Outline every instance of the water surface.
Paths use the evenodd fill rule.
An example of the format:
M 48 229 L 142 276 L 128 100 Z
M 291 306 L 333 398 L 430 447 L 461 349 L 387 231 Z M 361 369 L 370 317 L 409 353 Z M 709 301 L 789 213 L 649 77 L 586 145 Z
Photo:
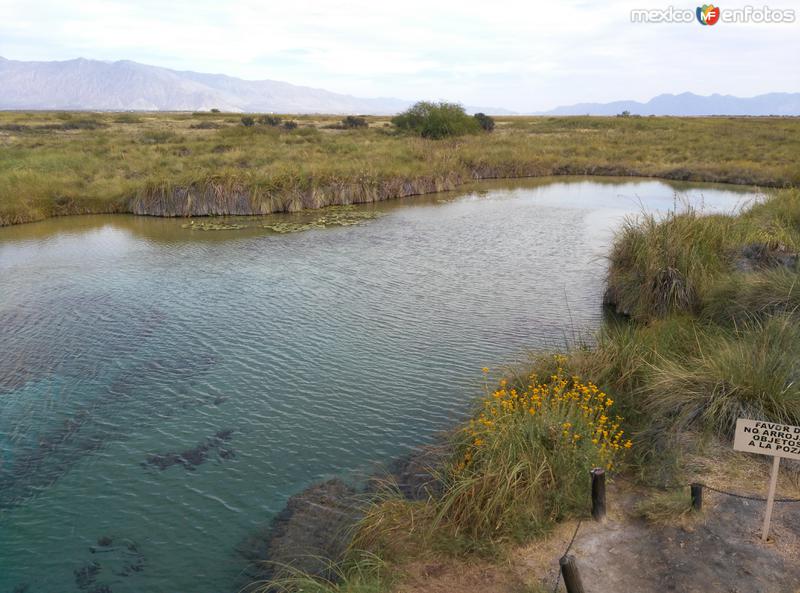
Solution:
M 245 564 L 234 548 L 249 534 L 268 523 L 292 495 L 317 480 L 337 475 L 353 478 L 427 441 L 463 415 L 482 388 L 481 367 L 497 369 L 525 358 L 528 350 L 561 343 L 576 332 L 589 333 L 600 324 L 605 256 L 614 230 L 626 215 L 646 209 L 666 211 L 682 200 L 709 211 L 730 211 L 754 196 L 735 188 L 612 179 L 561 179 L 474 186 L 467 190 L 360 207 L 380 215 L 359 225 L 279 235 L 257 227 L 224 232 L 182 228 L 187 221 L 116 216 L 70 217 L 0 230 L 0 592 L 61 593 L 107 586 L 116 593 L 215 593 L 235 591 Z M 105 536 L 113 544 L 90 551 Z M 276 215 L 273 219 L 291 221 L 304 217 Z

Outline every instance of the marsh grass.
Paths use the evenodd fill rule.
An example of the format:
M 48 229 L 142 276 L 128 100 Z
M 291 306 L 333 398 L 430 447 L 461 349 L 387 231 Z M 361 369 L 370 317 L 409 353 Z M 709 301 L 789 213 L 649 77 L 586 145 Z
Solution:
M 243 589 L 241 593 L 385 593 L 391 586 L 392 576 L 388 566 L 380 557 L 370 552 L 362 551 L 354 551 L 349 554 L 348 558 L 340 562 L 327 562 L 327 576 L 317 576 L 311 575 L 289 565 L 280 565 L 276 567 L 275 576 L 269 580 L 254 582 Z
M 597 118 L 499 117 L 493 134 L 466 135 L 456 139 L 432 140 L 397 133 L 386 118 L 366 117 L 368 128 L 332 129 L 341 119 L 334 116 L 291 116 L 299 128 L 290 130 L 268 125 L 241 126 L 240 115 L 219 113 L 38 113 L 2 112 L 0 118 L 0 225 L 24 222 L 60 214 L 131 212 L 136 204 L 151 214 L 181 215 L 186 207 L 187 187 L 204 196 L 212 179 L 224 178 L 231 181 L 214 187 L 235 188 L 255 213 L 302 204 L 307 207 L 378 200 L 443 190 L 476 179 L 570 174 L 655 176 L 673 179 L 787 186 L 800 182 L 795 155 L 800 151 L 800 120 L 788 118 Z M 176 187 L 175 194 L 150 196 L 149 188 Z M 213 150 L 222 144 L 233 147 L 225 153 Z M 177 152 L 171 145 L 179 143 L 186 149 Z M 267 200 L 263 188 L 271 188 Z
M 683 429 L 692 428 L 708 431 L 723 437 L 731 437 L 737 418 L 764 419 L 792 424 L 800 423 L 800 382 L 797 377 L 800 367 L 800 325 L 795 317 L 786 314 L 746 322 L 729 331 L 706 332 L 696 354 L 688 357 L 663 357 L 654 364 L 650 379 L 643 391 L 645 396 L 644 406 L 649 416 L 670 419 L 672 426 Z
M 638 446 L 634 458 L 640 470 L 665 465 L 665 453 L 677 453 L 708 438 L 729 440 L 737 417 L 749 417 L 797 424 L 800 420 L 800 294 L 800 275 L 796 253 L 800 243 L 800 192 L 794 189 L 780 191 L 735 214 L 706 216 L 694 209 L 670 213 L 665 217 L 644 216 L 629 220 L 617 236 L 610 259 L 607 299 L 630 318 L 607 321 L 592 348 L 576 348 L 569 352 L 565 365 L 570 371 L 592 379 L 619 400 L 621 413 L 630 420 Z M 533 368 L 547 371 L 547 361 L 536 360 Z M 701 440 L 683 438 L 696 433 Z

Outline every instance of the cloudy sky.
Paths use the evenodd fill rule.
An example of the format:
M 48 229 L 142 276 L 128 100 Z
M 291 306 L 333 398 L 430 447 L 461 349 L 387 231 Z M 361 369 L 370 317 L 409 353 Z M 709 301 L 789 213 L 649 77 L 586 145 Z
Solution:
M 645 100 L 664 92 L 722 93 L 749 96 L 772 91 L 800 91 L 800 2 L 796 0 L 769 1 L 770 8 L 794 8 L 798 14 L 794 24 L 736 24 L 720 22 L 712 27 L 693 23 L 657 24 L 631 23 L 630 9 L 679 7 L 695 10 L 696 4 L 673 0 L 576 0 L 540 1 L 495 0 L 479 3 L 434 0 L 370 1 L 297 0 L 278 2 L 267 0 L 159 0 L 82 0 L 78 2 L 47 0 L 0 0 L 0 56 L 21 60 L 60 60 L 82 57 L 105 60 L 128 59 L 171 68 L 223 73 L 248 79 L 274 79 L 356 95 L 457 100 L 471 105 L 501 106 L 520 111 L 535 111 L 583 101 Z M 735 5 L 764 6 L 755 0 L 746 0 Z

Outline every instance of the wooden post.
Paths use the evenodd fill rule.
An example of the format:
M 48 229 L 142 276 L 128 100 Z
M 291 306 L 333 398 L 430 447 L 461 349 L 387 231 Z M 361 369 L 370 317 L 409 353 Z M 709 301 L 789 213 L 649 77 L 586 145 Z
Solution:
M 605 471 L 601 468 L 594 468 L 591 471 L 592 486 L 591 484 L 592 509 L 591 513 L 594 520 L 599 521 L 605 517 L 606 511 Z
M 693 510 L 698 512 L 702 510 L 703 494 L 703 485 L 699 483 L 693 483 L 690 485 L 691 493 L 691 505 Z
M 768 538 L 771 517 L 774 504 L 774 499 L 779 471 L 780 459 L 779 455 L 774 457 L 768 493 L 766 510 L 762 532 L 762 542 L 767 542 Z
M 585 593 L 575 560 L 575 557 L 571 555 L 564 555 L 559 562 L 563 580 L 568 593 Z

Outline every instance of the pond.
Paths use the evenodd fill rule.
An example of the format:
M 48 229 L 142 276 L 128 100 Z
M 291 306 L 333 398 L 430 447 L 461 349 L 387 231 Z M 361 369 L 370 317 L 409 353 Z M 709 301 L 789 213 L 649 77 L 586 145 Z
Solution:
M 237 591 L 246 562 L 235 549 L 250 534 L 268 524 L 292 494 L 333 475 L 356 481 L 387 461 L 431 440 L 465 415 L 483 388 L 482 366 L 494 377 L 538 348 L 563 346 L 578 336 L 589 337 L 602 321 L 601 298 L 609 244 L 625 216 L 643 211 L 666 211 L 687 202 L 705 211 L 733 211 L 757 196 L 746 188 L 668 183 L 654 180 L 563 178 L 480 184 L 459 191 L 329 211 L 221 221 L 158 219 L 122 215 L 71 217 L 0 229 L 0 593 L 15 592 L 215 593 Z

